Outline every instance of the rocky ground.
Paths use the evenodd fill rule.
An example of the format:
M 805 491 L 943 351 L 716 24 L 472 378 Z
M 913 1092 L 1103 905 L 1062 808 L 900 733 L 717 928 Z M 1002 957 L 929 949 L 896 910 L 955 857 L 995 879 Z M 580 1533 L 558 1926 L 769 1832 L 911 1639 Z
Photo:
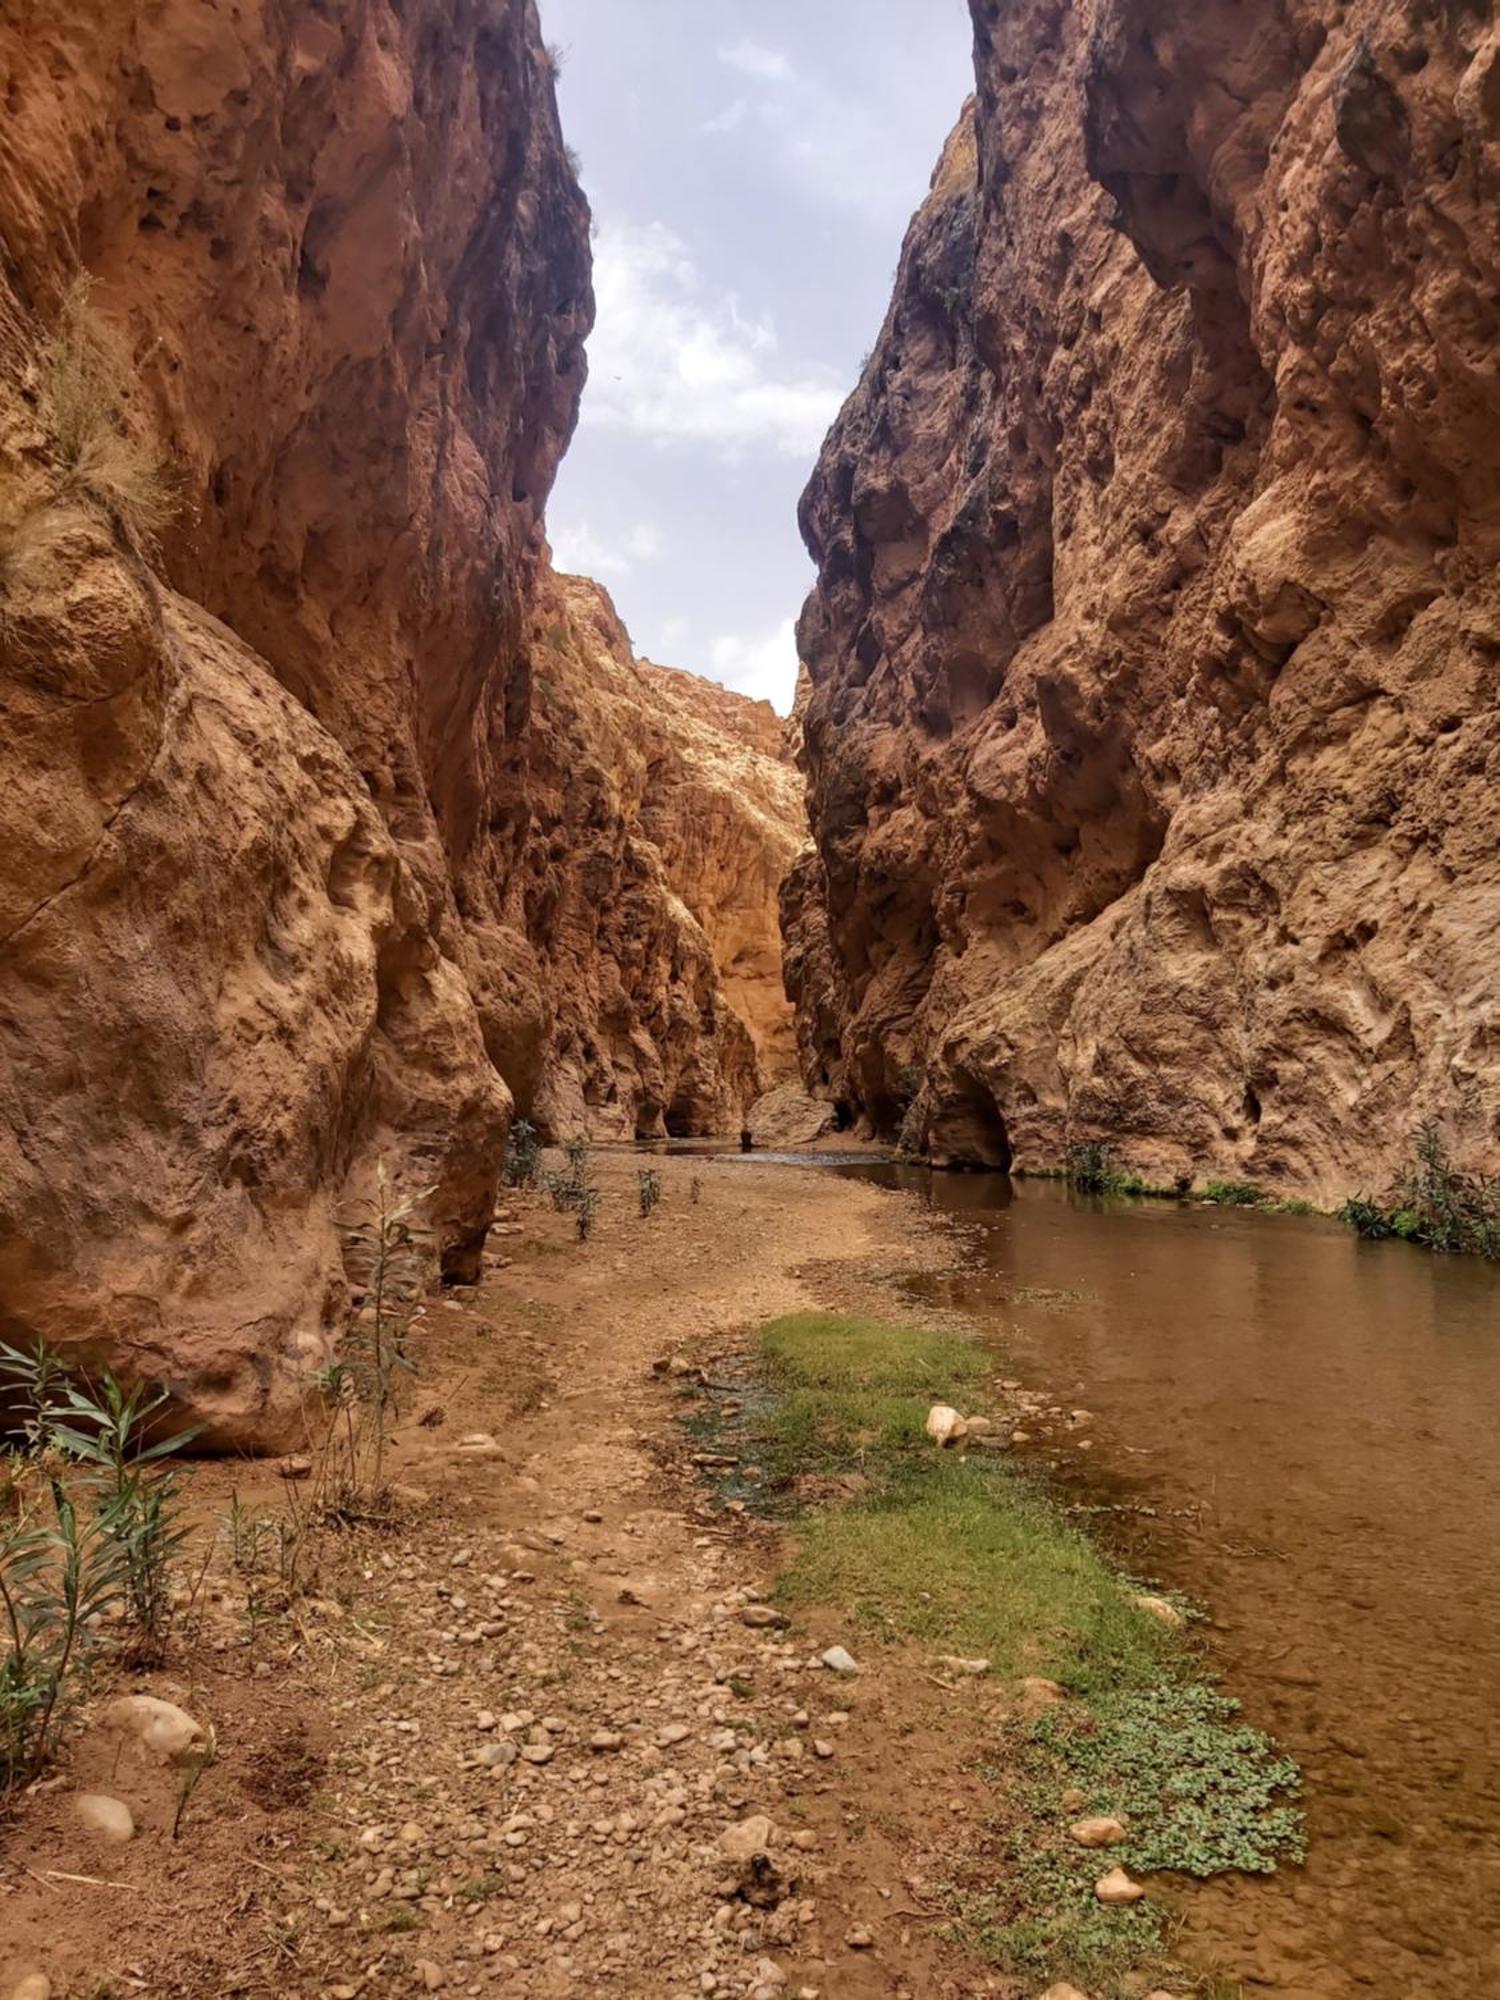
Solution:
M 24 1802 L 0 1852 L 0 1993 L 39 1973 L 57 2000 L 240 1993 L 303 2000 L 430 1991 L 517 1995 L 1014 1995 L 1028 1992 L 945 1942 L 935 1886 L 994 1804 L 972 1758 L 1013 1695 L 802 1615 L 790 1630 L 766 1601 L 779 1531 L 710 1500 L 677 1417 L 700 1359 L 728 1352 L 738 1331 L 790 1308 L 876 1301 L 902 1271 L 951 1259 L 951 1243 L 904 1198 L 797 1169 L 666 1158 L 662 1208 L 639 1218 L 632 1159 L 600 1160 L 603 1200 L 595 1238 L 582 1247 L 539 1197 L 521 1196 L 495 1238 L 483 1284 L 429 1303 L 422 1333 L 423 1373 L 394 1446 L 404 1513 L 397 1529 L 325 1537 L 293 1602 L 279 1595 L 270 1538 L 287 1502 L 265 1467 L 205 1467 L 194 1486 L 211 1561 L 166 1669 L 125 1686 L 179 1703 L 216 1734 L 217 1758 L 184 1801 L 184 1767 L 160 1766 L 104 1725 L 103 1687 L 59 1771 Z M 136 1832 L 121 1844 L 81 1823 L 79 1794 L 101 1792 L 128 1805 Z M 260 1578 L 232 1570 L 233 1505 L 241 1544 L 259 1536 Z M 844 1640 L 863 1670 L 840 1675 L 820 1655 Z

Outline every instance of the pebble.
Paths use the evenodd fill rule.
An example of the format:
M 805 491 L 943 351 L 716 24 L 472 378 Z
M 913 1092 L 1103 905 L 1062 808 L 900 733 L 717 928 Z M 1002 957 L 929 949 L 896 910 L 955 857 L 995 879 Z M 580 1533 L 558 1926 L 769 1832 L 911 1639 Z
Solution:
M 785 1629 L 789 1622 L 786 1616 L 763 1604 L 752 1603 L 745 1606 L 740 1613 L 741 1623 L 753 1629 Z
M 989 1673 L 992 1661 L 986 1657 L 967 1658 L 959 1656 L 938 1655 L 938 1664 L 951 1672 L 973 1677 L 979 1677 Z
M 1102 1816 L 1082 1819 L 1071 1825 L 1069 1829 L 1070 1838 L 1079 1845 L 1089 1848 L 1100 1848 L 1116 1844 L 1126 1837 L 1126 1828 L 1119 1819 L 1111 1816 Z
M 825 1650 L 820 1657 L 823 1666 L 836 1673 L 843 1675 L 855 1675 L 861 1671 L 858 1664 L 842 1645 L 834 1645 Z
M 476 1754 L 476 1761 L 482 1768 L 499 1769 L 508 1768 L 516 1762 L 519 1754 L 516 1746 L 508 1741 L 482 1745 Z
M 595 1752 L 610 1752 L 619 1750 L 623 1744 L 623 1737 L 620 1733 L 606 1729 L 601 1729 L 594 1732 L 590 1739 L 589 1746 Z
M 1110 1907 L 1131 1905 L 1142 1899 L 1147 1894 L 1143 1886 L 1133 1880 L 1122 1868 L 1116 1867 L 1095 1883 L 1095 1896 L 1102 1903 Z
M 555 1754 L 555 1747 L 549 1743 L 532 1743 L 521 1746 L 520 1757 L 532 1765 L 541 1766 L 551 1762 Z
M 441 1967 L 431 1960 L 418 1959 L 413 1967 L 418 1979 L 425 1990 L 431 1992 L 441 1990 L 447 1983 L 446 1975 Z
M 873 1934 L 865 1927 L 857 1925 L 847 1930 L 844 1936 L 844 1943 L 851 1950 L 863 1951 L 872 1949 L 874 1944 Z
M 124 1802 L 103 1794 L 81 1793 L 73 1801 L 75 1815 L 89 1831 L 114 1844 L 125 1844 L 133 1838 L 136 1830 L 131 1810 Z

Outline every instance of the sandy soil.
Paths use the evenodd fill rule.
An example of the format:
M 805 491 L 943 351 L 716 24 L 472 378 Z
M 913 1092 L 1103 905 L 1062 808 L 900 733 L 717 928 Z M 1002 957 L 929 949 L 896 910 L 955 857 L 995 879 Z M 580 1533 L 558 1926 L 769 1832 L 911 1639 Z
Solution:
M 495 1236 L 483 1286 L 429 1303 L 421 1341 L 423 1373 L 396 1441 L 393 1467 L 410 1511 L 398 1530 L 327 1537 L 319 1574 L 289 1608 L 249 1624 L 223 1526 L 232 1488 L 248 1514 L 281 1504 L 268 1467 L 205 1467 L 195 1489 L 216 1553 L 177 1656 L 138 1686 L 179 1702 L 217 1732 L 220 1749 L 171 1841 L 178 1778 L 115 1756 L 86 1715 L 62 1769 L 27 1799 L 0 1843 L 0 1994 L 28 1970 L 45 1970 L 57 1996 L 351 1996 L 437 1991 L 483 1995 L 919 1995 L 1022 1994 L 942 1940 L 933 1885 L 992 1803 L 969 1765 L 1007 1694 L 987 1681 L 945 1686 L 917 1658 L 881 1651 L 851 1681 L 817 1664 L 822 1647 L 859 1638 L 815 1618 L 786 1631 L 753 1623 L 777 1562 L 776 1529 L 711 1507 L 678 1419 L 685 1381 L 657 1366 L 677 1354 L 712 1358 L 765 1316 L 810 1305 L 880 1304 L 892 1278 L 952 1261 L 953 1239 L 905 1198 L 797 1168 L 665 1158 L 663 1205 L 648 1221 L 636 1214 L 633 1159 L 603 1156 L 601 1221 L 585 1247 L 539 1197 L 521 1197 Z M 769 1910 L 735 1898 L 719 1835 L 755 1813 L 769 1814 L 797 1888 Z M 75 1819 L 76 1790 L 101 1788 L 130 1803 L 139 1829 L 128 1845 L 105 1847 Z

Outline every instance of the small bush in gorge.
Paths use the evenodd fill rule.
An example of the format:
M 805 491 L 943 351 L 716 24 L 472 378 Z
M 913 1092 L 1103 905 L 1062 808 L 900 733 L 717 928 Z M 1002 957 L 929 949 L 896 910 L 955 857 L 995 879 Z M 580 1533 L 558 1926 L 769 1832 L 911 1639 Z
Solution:
M 1500 1258 L 1500 1177 L 1471 1173 L 1455 1166 L 1439 1124 L 1429 1120 L 1412 1138 L 1410 1163 L 1401 1171 L 1383 1203 L 1363 1196 L 1352 1198 L 1339 1210 L 1339 1216 L 1366 1238 L 1399 1238 L 1440 1252 L 1473 1254 L 1492 1259 Z
M 644 1218 L 650 1216 L 661 1199 L 662 1189 L 660 1176 L 655 1170 L 641 1169 L 637 1175 L 640 1214 Z
M 1064 1156 L 1063 1177 L 1076 1191 L 1093 1194 L 1137 1196 L 1174 1194 L 1178 1189 L 1153 1185 L 1138 1173 L 1124 1167 L 1105 1141 L 1091 1140 L 1068 1144 Z
M 535 1188 L 540 1180 L 542 1149 L 536 1128 L 526 1119 L 517 1119 L 512 1125 L 507 1140 L 503 1164 L 503 1177 L 506 1185 L 515 1188 Z
M 580 1242 L 587 1241 L 591 1237 L 599 1205 L 599 1191 L 592 1183 L 585 1183 L 579 1190 L 575 1204 L 577 1213 L 577 1235 Z
M 382 1165 L 368 1219 L 347 1226 L 343 1232 L 346 1262 L 352 1276 L 365 1287 L 365 1299 L 340 1359 L 323 1376 L 323 1387 L 338 1407 L 327 1437 L 319 1480 L 323 1501 L 337 1517 L 355 1519 L 386 1500 L 385 1457 L 402 1379 L 416 1372 L 409 1350 L 410 1329 L 427 1284 L 431 1261 L 431 1232 L 417 1220 L 432 1189 L 398 1197 Z
M 101 1618 L 117 1611 L 125 1620 L 127 1653 L 141 1664 L 163 1657 L 171 1625 L 173 1564 L 187 1533 L 180 1479 L 164 1461 L 191 1441 L 192 1431 L 160 1435 L 160 1421 L 171 1402 L 165 1391 L 127 1390 L 108 1372 L 97 1389 L 73 1379 L 54 1355 L 0 1347 L 0 1373 L 22 1405 L 22 1450 L 13 1457 L 0 1535 L 0 1790 L 26 1781 L 49 1759 L 68 1711 L 81 1692 Z
M 118 1604 L 121 1595 L 119 1558 L 105 1537 L 98 1517 L 79 1510 L 59 1473 L 41 1478 L 39 1495 L 21 1503 L 19 1514 L 0 1532 L 0 1609 L 6 1650 L 0 1661 L 0 1792 L 8 1792 L 29 1781 L 50 1759 L 67 1714 L 82 1694 L 95 1620 Z
M 1264 1190 L 1255 1184 L 1233 1180 L 1211 1179 L 1206 1183 L 1203 1193 L 1203 1200 L 1217 1205 L 1226 1206 L 1256 1207 L 1264 1205 L 1267 1200 Z

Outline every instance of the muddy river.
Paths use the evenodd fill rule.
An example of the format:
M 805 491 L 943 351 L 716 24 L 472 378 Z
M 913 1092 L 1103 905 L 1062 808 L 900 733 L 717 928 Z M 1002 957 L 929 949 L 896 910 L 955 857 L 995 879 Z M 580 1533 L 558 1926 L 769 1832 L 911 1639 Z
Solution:
M 1068 1495 L 1090 1516 L 1131 1567 L 1208 1603 L 1212 1655 L 1254 1720 L 1278 1734 L 1304 1764 L 1311 1845 L 1308 1864 L 1265 1883 L 1230 1878 L 1185 1897 L 1184 1956 L 1290 2000 L 1352 1996 L 1500 1996 L 1500 1276 L 1476 1260 L 1438 1257 L 1397 1244 L 1364 1244 L 1336 1223 L 1165 1203 L 1089 1201 L 1050 1184 L 883 1168 L 839 1168 L 908 1188 L 965 1219 L 973 1256 L 964 1274 L 916 1282 L 917 1297 L 957 1305 L 993 1329 L 1011 1374 L 1094 1418 L 1048 1448 Z

